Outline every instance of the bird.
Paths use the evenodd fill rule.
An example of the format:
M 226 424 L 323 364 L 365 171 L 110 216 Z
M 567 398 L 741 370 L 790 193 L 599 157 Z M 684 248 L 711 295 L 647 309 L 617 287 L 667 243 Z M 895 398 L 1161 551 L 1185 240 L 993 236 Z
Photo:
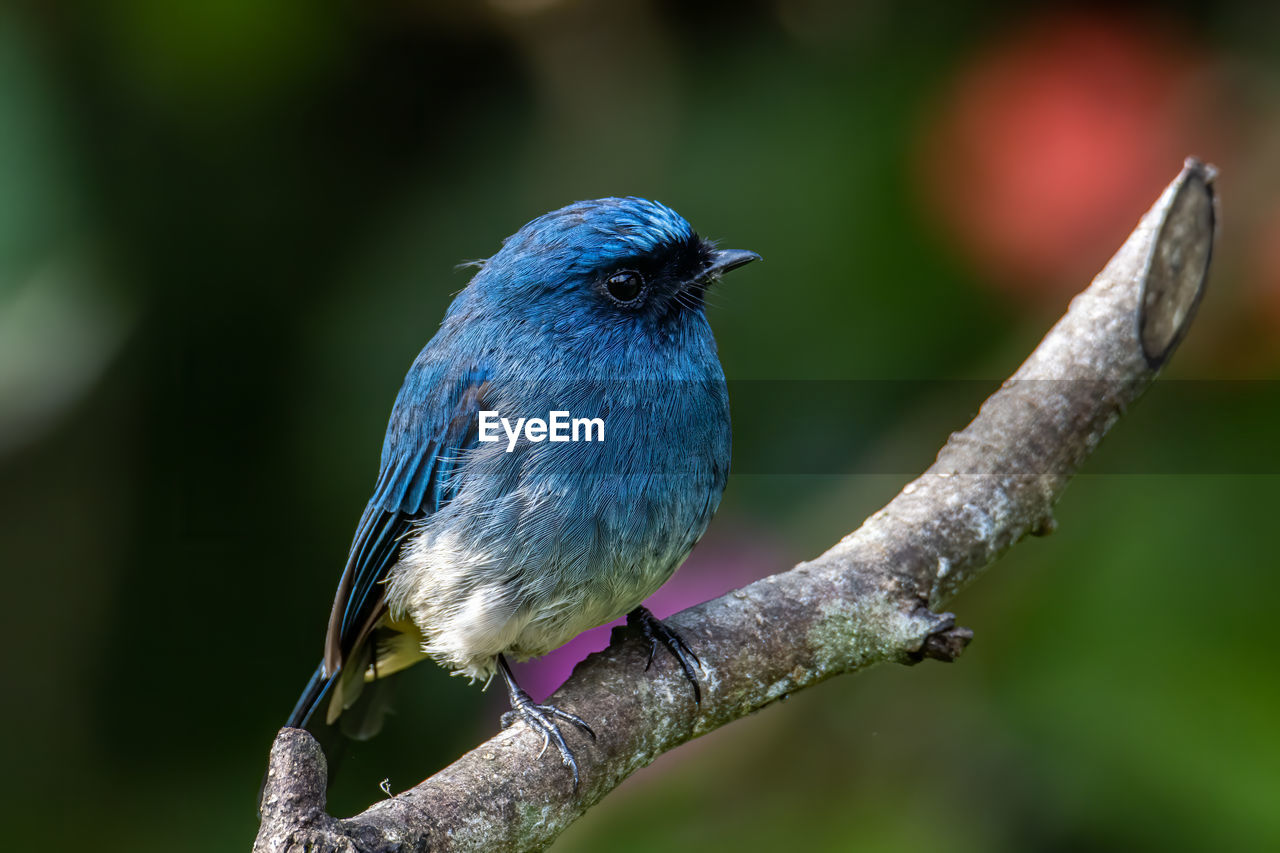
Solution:
M 289 718 L 288 727 L 338 723 L 367 688 L 427 658 L 475 681 L 501 677 L 511 701 L 503 725 L 522 720 L 557 749 L 577 789 L 580 772 L 560 725 L 569 724 L 594 740 L 595 732 L 582 717 L 533 699 L 517 684 L 508 662 L 544 655 L 586 630 L 625 615 L 649 644 L 649 666 L 660 647 L 669 650 L 702 700 L 695 668 L 700 662 L 683 638 L 642 605 L 671 576 L 702 537 L 721 500 L 731 465 L 731 425 L 726 381 L 706 312 L 705 292 L 725 274 L 761 257 L 752 251 L 719 249 L 668 206 L 635 196 L 579 201 L 535 218 L 502 242 L 450 304 L 438 330 L 413 361 L 395 401 L 384 438 L 377 482 L 357 525 L 329 617 L 323 656 Z M 380 728 L 380 714 L 346 732 L 367 738 Z

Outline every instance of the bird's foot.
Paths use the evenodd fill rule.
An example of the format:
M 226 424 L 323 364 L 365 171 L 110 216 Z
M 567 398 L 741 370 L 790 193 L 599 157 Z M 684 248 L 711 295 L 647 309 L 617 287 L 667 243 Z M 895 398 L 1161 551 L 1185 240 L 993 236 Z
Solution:
M 694 665 L 701 669 L 701 663 L 680 635 L 668 627 L 643 606 L 639 606 L 628 614 L 627 619 L 628 625 L 639 629 L 649 644 L 649 657 L 646 666 L 646 672 L 651 666 L 659 646 L 665 647 L 678 661 L 686 678 L 692 686 L 696 703 L 700 704 L 701 688 L 694 671 Z
M 595 741 L 596 736 L 588 724 L 580 717 L 551 705 L 535 703 L 526 691 L 516 684 L 504 659 L 500 655 L 499 666 L 507 686 L 512 709 L 501 716 L 502 728 L 508 728 L 518 720 L 522 720 L 534 730 L 542 735 L 543 744 L 538 756 L 539 760 L 550 744 L 554 743 L 559 751 L 562 761 L 571 770 L 574 792 L 579 788 L 579 772 L 576 760 L 560 730 L 558 721 L 572 723 Z

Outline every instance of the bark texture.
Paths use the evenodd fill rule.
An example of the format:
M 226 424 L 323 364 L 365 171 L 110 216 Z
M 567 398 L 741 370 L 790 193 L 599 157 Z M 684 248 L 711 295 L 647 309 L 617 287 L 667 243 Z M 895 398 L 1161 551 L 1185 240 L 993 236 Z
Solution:
M 647 649 L 638 636 L 620 628 L 609 648 L 586 659 L 549 701 L 590 721 L 599 737 L 594 743 L 565 726 L 582 774 L 577 793 L 553 748 L 539 759 L 542 739 L 522 723 L 503 731 L 408 791 L 341 821 L 324 812 L 326 765 L 318 744 L 303 730 L 283 729 L 272 748 L 255 851 L 510 851 L 540 849 L 624 779 L 665 751 L 827 678 L 884 662 L 913 663 L 927 657 L 953 661 L 972 636 L 948 614 L 934 612 L 1026 534 L 1041 535 L 1054 529 L 1052 507 L 1081 463 L 1152 379 L 1185 334 L 1205 285 L 1216 219 L 1212 168 L 1190 160 L 1107 265 L 1013 376 L 985 402 L 970 426 L 951 436 L 932 466 L 858 529 L 813 560 L 677 614 L 669 619 L 702 658 L 703 700 L 695 706 L 678 665 L 661 655 L 646 674 Z

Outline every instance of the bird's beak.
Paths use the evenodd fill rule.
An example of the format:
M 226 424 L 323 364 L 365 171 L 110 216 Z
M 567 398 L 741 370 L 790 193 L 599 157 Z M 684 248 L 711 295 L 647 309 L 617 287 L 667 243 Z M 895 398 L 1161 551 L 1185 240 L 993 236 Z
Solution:
M 761 256 L 754 252 L 746 250 L 717 250 L 712 255 L 711 262 L 702 275 L 703 280 L 717 277 L 754 261 L 760 260 Z

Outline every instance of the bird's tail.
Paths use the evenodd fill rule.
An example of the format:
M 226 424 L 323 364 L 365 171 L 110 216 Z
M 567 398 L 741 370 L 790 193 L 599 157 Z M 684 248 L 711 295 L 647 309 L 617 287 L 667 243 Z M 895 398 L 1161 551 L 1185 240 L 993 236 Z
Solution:
M 289 717 L 286 727 L 306 728 L 314 713 L 326 699 L 338 678 L 338 674 L 326 676 L 323 664 L 319 664 L 316 668 Z
M 286 726 L 307 729 L 322 739 L 338 732 L 344 737 L 355 740 L 367 740 L 379 732 L 390 709 L 394 677 L 407 664 L 389 657 L 378 678 L 371 683 L 366 683 L 365 676 L 372 644 L 366 644 L 353 651 L 353 660 L 349 660 L 335 673 L 326 676 L 323 664 L 317 666 L 289 717 Z M 422 659 L 420 655 L 414 655 L 412 660 Z

